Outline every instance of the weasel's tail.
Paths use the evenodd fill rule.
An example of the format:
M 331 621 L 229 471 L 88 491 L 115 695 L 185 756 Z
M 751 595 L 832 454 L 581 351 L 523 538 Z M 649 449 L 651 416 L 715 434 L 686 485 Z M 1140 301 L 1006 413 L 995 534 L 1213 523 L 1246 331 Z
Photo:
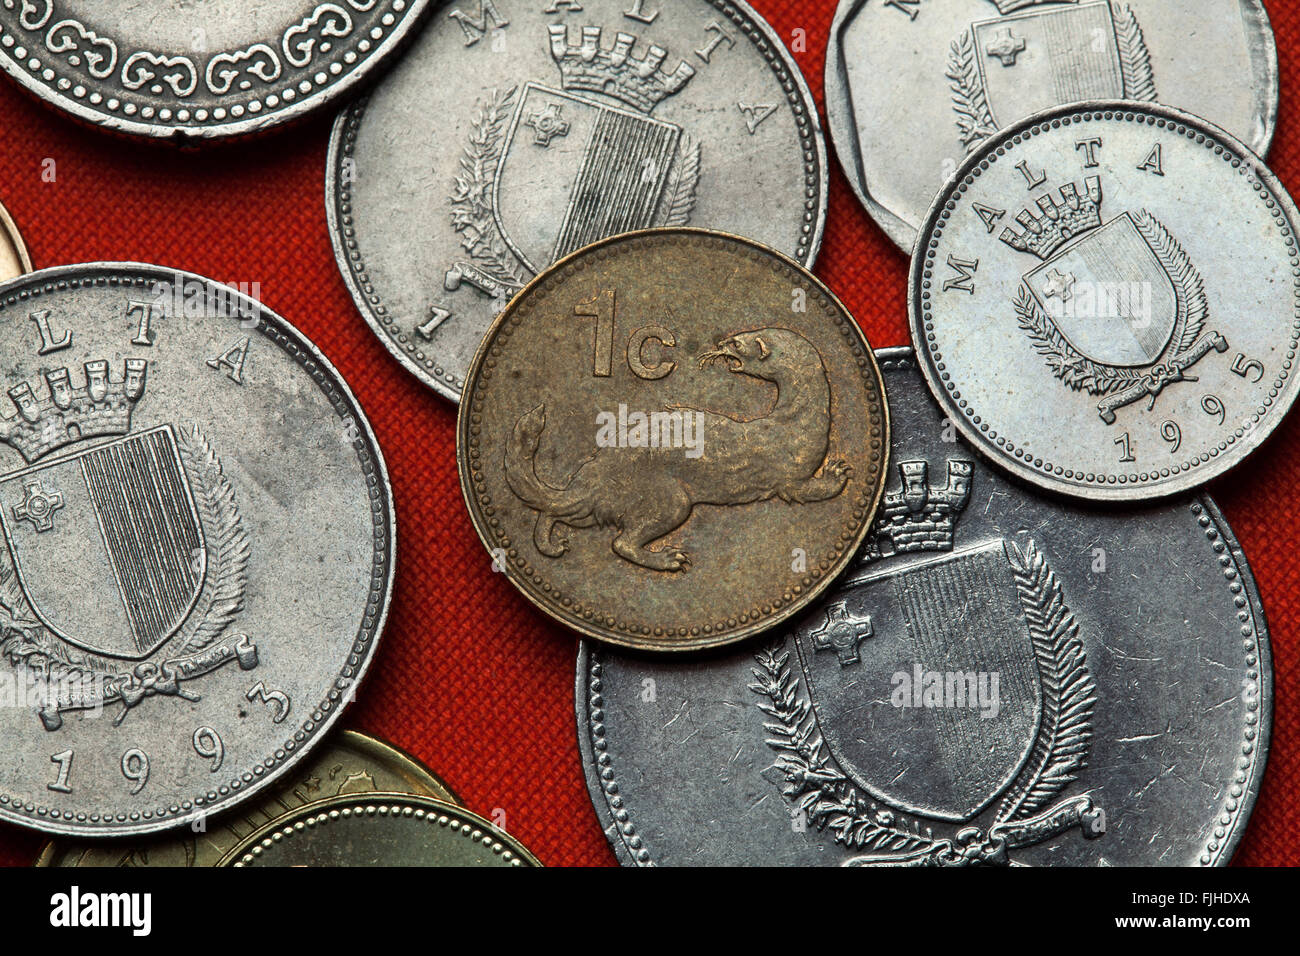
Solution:
M 508 442 L 505 457 L 505 472 L 508 484 L 514 493 L 531 508 L 545 515 L 561 518 L 575 510 L 579 496 L 566 488 L 557 488 L 544 483 L 536 473 L 535 459 L 546 422 L 544 405 L 539 405 L 519 419 Z

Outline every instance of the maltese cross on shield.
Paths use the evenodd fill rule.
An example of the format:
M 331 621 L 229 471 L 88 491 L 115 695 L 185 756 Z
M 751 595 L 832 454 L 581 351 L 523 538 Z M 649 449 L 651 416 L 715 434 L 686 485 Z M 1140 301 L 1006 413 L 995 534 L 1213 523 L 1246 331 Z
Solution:
M 683 129 L 637 111 L 528 82 L 513 117 L 493 184 L 493 207 L 497 227 L 513 253 L 534 272 L 600 239 L 653 226 L 678 149 Z

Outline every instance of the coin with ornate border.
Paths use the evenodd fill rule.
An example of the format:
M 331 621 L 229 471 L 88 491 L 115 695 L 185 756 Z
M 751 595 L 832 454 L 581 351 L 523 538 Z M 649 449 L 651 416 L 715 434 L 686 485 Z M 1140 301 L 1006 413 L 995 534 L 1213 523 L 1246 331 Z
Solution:
M 457 451 L 462 489 L 475 527 L 498 569 L 536 606 L 581 633 L 615 643 L 660 651 L 682 651 L 732 643 L 776 625 L 810 603 L 846 565 L 867 531 L 882 491 L 890 427 L 879 373 L 863 333 L 835 296 L 799 264 L 750 240 L 700 230 L 676 229 L 629 234 L 597 243 L 551 267 L 517 295 L 488 333 L 473 363 L 459 417 Z
M 555 4 L 494 0 L 493 4 L 451 3 L 437 12 L 405 58 L 366 98 L 347 109 L 335 124 L 326 176 L 326 205 L 338 265 L 362 315 L 401 365 L 444 397 L 458 401 L 471 360 L 484 333 L 510 297 L 550 263 L 606 236 L 652 227 L 693 225 L 749 236 L 811 266 L 819 251 L 827 208 L 828 174 L 826 151 L 816 103 L 783 41 L 744 0 L 595 0 Z
M 624 865 L 1085 866 L 1208 866 L 1228 863 L 1246 828 L 1267 765 L 1274 677 L 1264 610 L 1245 556 L 1224 518 L 1208 497 L 1186 498 L 1146 509 L 1105 510 L 1040 495 L 984 463 L 953 431 L 929 396 L 910 348 L 878 352 L 892 408 L 894 473 L 872 533 L 847 575 L 785 633 L 682 663 L 583 642 L 578 662 L 574 703 L 589 792 L 611 845 Z
M 420 762 L 387 742 L 347 729 L 332 738 L 295 769 L 293 782 L 236 812 L 219 816 L 186 833 L 151 840 L 130 842 L 102 841 L 90 844 L 57 841 L 46 844 L 34 865 L 41 867 L 203 867 L 216 865 L 226 853 L 259 829 L 300 808 L 336 797 L 380 792 L 403 793 L 431 797 L 460 806 L 460 801 L 449 787 Z
M 6 281 L 32 271 L 31 259 L 21 234 L 7 209 L 0 205 L 0 281 Z
M 197 5 L 190 0 L 3 0 L 0 4 L 0 67 L 39 99 L 80 120 L 122 133 L 192 143 L 262 131 L 331 105 L 373 75 L 400 50 L 429 7 L 431 0 L 207 0 Z
M 53 833 L 81 837 L 128 836 L 191 825 L 273 787 L 303 761 L 344 711 L 369 664 L 385 622 L 393 573 L 395 521 L 385 464 L 363 412 L 331 364 L 285 320 L 227 286 L 153 265 L 94 263 L 46 270 L 0 285 L 0 367 L 11 410 L 0 415 L 0 694 L 0 730 L 9 754 L 0 771 L 0 819 Z
M 826 102 L 829 124 L 846 177 L 866 209 L 892 240 L 909 253 L 931 199 L 964 158 L 997 130 L 1045 108 L 1085 100 L 1120 99 L 1163 103 L 1192 112 L 1226 129 L 1263 156 L 1269 148 L 1278 114 L 1279 80 L 1276 46 L 1268 16 L 1260 0 L 1199 0 L 1194 6 L 1167 0 L 944 0 L 841 0 L 831 33 L 826 66 Z
M 303 807 L 259 830 L 228 854 L 219 865 L 238 867 L 294 867 L 538 867 L 542 865 L 519 841 L 466 809 L 429 798 L 379 793 L 356 797 L 345 796 Z
M 1188 114 L 1152 104 L 1081 104 L 1041 114 L 991 137 L 940 194 L 926 220 L 912 264 L 909 299 L 912 334 L 929 386 L 959 429 L 998 465 L 1045 489 L 1099 501 L 1143 500 L 1191 490 L 1224 473 L 1259 448 L 1292 408 L 1298 388 L 1294 367 L 1300 334 L 1297 209 L 1283 186 L 1255 155 L 1226 133 Z

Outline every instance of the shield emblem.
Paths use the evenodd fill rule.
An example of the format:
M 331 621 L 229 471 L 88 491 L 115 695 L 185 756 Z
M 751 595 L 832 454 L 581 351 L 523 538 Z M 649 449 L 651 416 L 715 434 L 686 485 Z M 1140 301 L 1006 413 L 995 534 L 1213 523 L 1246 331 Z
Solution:
M 1024 277 L 1027 285 L 1067 341 L 1089 360 L 1114 367 L 1142 367 L 1156 362 L 1170 343 L 1177 322 L 1179 305 L 1174 283 L 1130 214 L 1126 213 L 1054 256 Z
M 1003 543 L 999 541 L 862 578 L 837 596 L 844 602 L 802 623 L 796 633 L 796 646 L 821 736 L 839 767 L 874 798 L 904 812 L 951 822 L 967 821 L 980 813 L 1012 783 L 1032 751 L 1041 718 L 1042 694 L 1037 661 Z M 900 706 L 895 694 L 903 674 L 911 681 L 918 674 L 963 676 L 938 706 L 924 706 L 919 687 L 913 706 Z M 824 628 L 844 623 L 857 624 L 861 639 L 850 656 L 828 652 Z M 997 674 L 997 711 L 957 695 L 962 684 L 971 691 L 983 674 L 986 689 Z
M 127 659 L 144 659 L 176 633 L 194 606 L 202 590 L 206 568 L 206 549 L 202 526 L 171 427 L 165 425 L 0 477 L 0 515 L 17 579 L 34 613 L 56 636 L 89 652 Z
M 1104 1 L 1067 5 L 974 23 L 972 29 L 989 108 L 998 126 L 1003 126 L 1046 108 L 1062 104 L 1097 99 L 1121 99 L 1126 93 L 1111 4 Z
M 514 254 L 533 272 L 539 272 L 554 261 L 600 239 L 653 226 L 667 178 L 675 160 L 682 128 L 630 110 L 529 82 L 514 112 L 494 181 L 493 206 L 497 226 Z

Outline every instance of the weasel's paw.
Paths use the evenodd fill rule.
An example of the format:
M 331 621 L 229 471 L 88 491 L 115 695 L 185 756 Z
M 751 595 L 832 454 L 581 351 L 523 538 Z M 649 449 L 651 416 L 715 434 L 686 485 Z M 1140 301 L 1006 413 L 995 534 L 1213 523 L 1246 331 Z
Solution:
M 560 558 L 569 552 L 569 543 L 567 539 L 560 539 L 559 541 L 551 540 L 536 542 L 539 552 L 548 557 L 553 558 Z
M 691 560 L 689 555 L 683 551 L 672 549 L 668 549 L 657 553 L 647 551 L 647 565 L 662 571 L 678 573 L 684 573 L 691 567 Z
M 838 478 L 848 478 L 852 476 L 853 472 L 852 466 L 844 460 L 840 459 L 836 459 L 828 463 L 826 472 Z

